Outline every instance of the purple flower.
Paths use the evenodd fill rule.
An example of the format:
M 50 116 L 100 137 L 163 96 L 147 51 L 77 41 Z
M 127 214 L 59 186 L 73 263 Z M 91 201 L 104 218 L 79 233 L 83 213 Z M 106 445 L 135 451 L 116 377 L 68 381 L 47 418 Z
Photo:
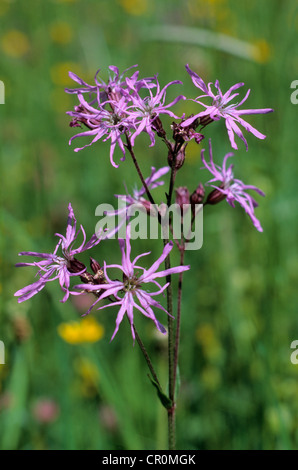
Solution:
M 155 144 L 154 121 L 160 114 L 167 114 L 177 119 L 179 118 L 168 109 L 182 99 L 187 99 L 182 95 L 180 95 L 174 99 L 170 104 L 165 105 L 165 100 L 167 88 L 171 85 L 176 84 L 182 84 L 181 81 L 176 80 L 169 83 L 161 90 L 157 77 L 155 77 L 156 83 L 156 90 L 155 97 L 149 86 L 148 89 L 149 95 L 142 99 L 138 93 L 133 93 L 131 97 L 132 104 L 129 108 L 133 109 L 129 113 L 134 122 L 136 128 L 137 128 L 131 139 L 131 144 L 134 145 L 135 138 L 143 131 L 148 132 L 151 142 L 151 147 Z
M 97 141 L 104 137 L 103 141 L 111 140 L 110 153 L 110 160 L 113 166 L 117 168 L 119 166 L 113 161 L 114 150 L 117 143 L 123 154 L 121 160 L 125 160 L 125 148 L 121 137 L 132 128 L 133 124 L 130 118 L 126 112 L 126 99 L 124 96 L 118 101 L 107 101 L 95 108 L 87 102 L 81 93 L 78 93 L 78 98 L 80 102 L 80 105 L 75 107 L 75 111 L 66 113 L 75 118 L 70 125 L 77 126 L 82 123 L 89 129 L 72 137 L 69 142 L 71 144 L 72 140 L 78 137 L 90 136 L 94 136 L 93 140 L 88 144 L 80 148 L 75 148 L 76 152 L 90 146 Z M 110 105 L 109 110 L 104 106 Z
M 66 88 L 65 91 L 70 94 L 87 93 L 96 93 L 99 103 L 109 100 L 109 99 L 116 100 L 125 94 L 129 94 L 130 88 L 128 86 L 127 81 L 134 86 L 136 91 L 145 86 L 155 86 L 155 84 L 151 85 L 152 78 L 146 78 L 138 80 L 139 71 L 134 72 L 131 77 L 124 79 L 124 75 L 133 68 L 138 66 L 134 65 L 124 70 L 122 74 L 119 73 L 118 67 L 112 65 L 108 67 L 112 73 L 107 83 L 102 80 L 98 75 L 100 71 L 99 69 L 95 75 L 95 85 L 90 85 L 88 84 L 75 74 L 73 72 L 69 72 L 69 77 L 80 85 L 80 87 L 74 89 Z
M 135 128 L 134 120 L 128 111 L 128 107 L 132 102 L 132 97 L 138 93 L 141 88 L 145 87 L 149 89 L 156 86 L 152 78 L 138 79 L 139 71 L 134 72 L 129 78 L 124 78 L 124 73 L 137 66 L 135 65 L 125 70 L 120 76 L 118 68 L 110 65 L 109 69 L 113 72 L 107 84 L 98 77 L 99 70 L 95 76 L 95 85 L 89 85 L 74 73 L 69 72 L 70 77 L 81 86 L 75 89 L 66 89 L 66 93 L 76 94 L 79 101 L 79 105 L 75 106 L 74 110 L 66 113 L 74 118 L 69 125 L 72 127 L 81 127 L 82 124 L 87 127 L 87 130 L 72 137 L 69 142 L 71 144 L 72 140 L 78 137 L 93 137 L 92 141 L 84 146 L 75 148 L 75 151 L 79 151 L 101 139 L 106 142 L 109 138 L 111 142 L 110 151 L 110 161 L 114 167 L 118 167 L 113 158 L 115 148 L 117 143 L 123 153 L 122 162 L 125 158 L 125 146 L 122 140 L 123 135 L 130 136 L 130 130 Z M 90 100 L 86 100 L 86 93 L 89 93 Z
M 199 76 L 186 65 L 186 69 L 190 76 L 195 86 L 204 92 L 204 94 L 197 97 L 194 101 L 206 108 L 205 110 L 198 113 L 185 120 L 181 125 L 184 127 L 189 125 L 196 119 L 200 118 L 200 123 L 204 124 L 204 117 L 214 120 L 219 120 L 220 118 L 224 118 L 232 148 L 236 149 L 238 148 L 234 137 L 234 133 L 244 142 L 247 150 L 248 150 L 247 142 L 240 129 L 237 123 L 238 123 L 248 131 L 260 139 L 264 139 L 266 136 L 261 133 L 251 125 L 244 120 L 241 116 L 247 114 L 264 114 L 272 112 L 274 110 L 269 108 L 263 109 L 237 109 L 245 102 L 251 90 L 248 90 L 244 98 L 239 103 L 229 104 L 240 93 L 234 93 L 235 90 L 244 85 L 244 83 L 238 83 L 232 86 L 227 92 L 223 94 L 220 88 L 218 79 L 214 85 L 216 90 L 214 93 L 211 89 L 212 83 L 208 83 L 208 87 Z M 208 97 L 212 98 L 212 105 L 206 105 L 198 99 Z
M 209 142 L 209 146 L 210 164 L 207 163 L 204 157 L 204 148 L 201 153 L 201 157 L 204 165 L 214 177 L 208 181 L 208 184 L 218 181 L 222 184 L 218 186 L 212 184 L 210 185 L 216 189 L 210 199 L 218 202 L 224 197 L 232 207 L 235 207 L 235 201 L 237 201 L 244 209 L 251 219 L 254 225 L 258 231 L 262 232 L 263 230 L 258 219 L 254 216 L 254 210 L 258 205 L 254 198 L 245 191 L 249 190 L 253 190 L 262 196 L 266 196 L 261 190 L 254 186 L 250 185 L 245 185 L 241 180 L 235 179 L 232 170 L 234 165 L 227 166 L 227 159 L 234 155 L 231 153 L 226 154 L 224 158 L 222 168 L 218 165 L 214 164 L 213 160 L 211 144 L 211 139 Z
M 99 243 L 100 239 L 94 234 L 89 241 L 85 244 L 86 240 L 86 235 L 82 225 L 77 233 L 76 231 L 76 221 L 71 204 L 69 204 L 68 209 L 69 213 L 67 222 L 66 235 L 56 234 L 60 239 L 53 253 L 23 252 L 19 253 L 19 255 L 31 256 L 41 258 L 41 261 L 37 261 L 30 263 L 20 263 L 16 264 L 17 267 L 30 266 L 35 266 L 39 268 L 38 274 L 39 278 L 36 282 L 17 291 L 14 295 L 19 297 L 18 302 L 22 302 L 29 299 L 43 289 L 48 281 L 52 281 L 58 279 L 61 287 L 65 294 L 62 303 L 68 299 L 70 293 L 77 295 L 77 292 L 69 292 L 70 282 L 70 277 L 76 275 L 82 274 L 86 268 L 75 259 L 76 255 L 85 251 L 91 248 Z M 75 242 L 80 231 L 83 233 L 83 242 L 78 248 L 74 249 L 72 244 Z M 84 269 L 76 269 L 76 273 L 72 271 L 74 263 Z M 61 256 L 56 254 L 61 247 Z
M 106 305 L 99 307 L 98 310 L 104 308 L 116 305 L 120 306 L 116 320 L 116 327 L 111 338 L 113 340 L 126 313 L 130 323 L 133 340 L 135 340 L 133 312 L 134 308 L 138 310 L 145 316 L 151 319 L 162 334 L 166 333 L 165 328 L 156 318 L 152 307 L 160 309 L 168 313 L 160 303 L 153 298 L 163 292 L 170 283 L 166 283 L 162 288 L 156 279 L 175 273 L 179 273 L 188 270 L 191 266 L 181 266 L 175 267 L 161 271 L 157 271 L 159 267 L 164 261 L 172 249 L 174 243 L 170 242 L 165 246 L 162 254 L 152 265 L 149 269 L 145 269 L 137 264 L 140 258 L 151 253 L 144 253 L 137 256 L 132 262 L 130 259 L 131 252 L 130 237 L 130 227 L 127 228 L 126 240 L 122 239 L 119 240 L 120 249 L 122 254 L 122 265 L 113 264 L 109 265 L 104 264 L 105 284 L 101 284 L 99 288 L 105 290 L 84 315 L 87 315 L 98 302 L 106 298 L 114 297 L 116 300 Z M 122 271 L 123 281 L 110 279 L 107 271 L 111 268 L 117 268 Z M 159 289 L 154 292 L 148 292 L 147 288 L 149 284 L 155 284 Z M 92 290 L 100 292 L 98 286 L 94 285 L 88 285 L 88 291 Z M 78 285 L 74 288 L 86 290 L 86 285 Z M 143 271 L 141 275 L 137 274 L 139 270 Z

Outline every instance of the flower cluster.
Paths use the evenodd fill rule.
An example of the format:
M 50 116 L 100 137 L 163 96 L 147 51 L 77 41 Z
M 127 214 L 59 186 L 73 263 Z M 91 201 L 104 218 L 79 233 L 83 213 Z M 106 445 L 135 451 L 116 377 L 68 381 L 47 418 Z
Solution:
M 183 211 L 184 205 L 190 204 L 193 217 L 192 222 L 196 215 L 195 205 L 214 205 L 225 199 L 232 208 L 238 203 L 248 215 L 259 232 L 263 230 L 254 212 L 258 204 L 248 191 L 253 191 L 263 197 L 263 192 L 255 186 L 245 184 L 240 180 L 234 178 L 233 165 L 228 166 L 228 159 L 234 154 L 226 153 L 221 167 L 213 161 L 211 139 L 209 143 L 209 163 L 205 158 L 205 149 L 201 150 L 201 157 L 204 167 L 213 175 L 204 185 L 199 181 L 196 189 L 192 192 L 184 185 L 174 188 L 176 174 L 185 162 L 187 145 L 192 138 L 199 146 L 204 138 L 203 129 L 212 122 L 224 119 L 232 149 L 237 149 L 235 134 L 249 147 L 239 125 L 259 139 L 265 139 L 264 135 L 243 119 L 242 115 L 270 113 L 273 109 L 238 109 L 248 99 L 249 91 L 239 103 L 231 103 L 239 94 L 235 93 L 244 83 L 236 83 L 225 94 L 221 91 L 218 80 L 207 84 L 186 64 L 186 69 L 195 87 L 204 92 L 193 100 L 195 106 L 193 115 L 178 117 L 171 109 L 179 100 L 186 100 L 185 95 L 180 95 L 166 105 L 166 96 L 169 86 L 183 83 L 177 80 L 171 81 L 162 88 L 156 76 L 139 79 L 139 70 L 129 73 L 136 65 L 127 69 L 121 74 L 116 66 L 109 66 L 111 74 L 106 83 L 99 76 L 99 71 L 95 74 L 94 84 L 90 85 L 73 73 L 68 74 L 78 84 L 77 88 L 65 90 L 78 98 L 78 104 L 68 114 L 72 117 L 71 128 L 84 126 L 88 129 L 70 138 L 70 144 L 76 137 L 91 137 L 91 142 L 80 148 L 74 148 L 78 151 L 99 141 L 110 141 L 110 160 L 113 167 L 118 167 L 114 160 L 115 147 L 119 147 L 123 155 L 121 160 L 125 159 L 126 150 L 130 153 L 142 184 L 141 189 L 135 189 L 132 194 L 116 195 L 117 199 L 124 203 L 124 207 L 106 214 L 111 216 L 120 215 L 120 222 L 112 232 L 95 234 L 86 243 L 86 235 L 82 225 L 77 232 L 75 215 L 69 203 L 66 235 L 56 234 L 59 239 L 53 253 L 21 252 L 21 256 L 32 256 L 40 261 L 18 263 L 17 266 L 33 266 L 38 268 L 37 281 L 15 292 L 19 302 L 27 300 L 42 290 L 49 281 L 58 280 L 64 295 L 62 302 L 66 301 L 70 295 L 93 293 L 96 299 L 85 315 L 89 314 L 94 306 L 99 310 L 111 306 L 117 306 L 116 326 L 111 339 L 115 336 L 124 317 L 128 318 L 133 339 L 136 338 L 134 315 L 136 310 L 153 321 L 157 329 L 162 333 L 167 332 L 156 316 L 155 309 L 163 310 L 171 317 L 171 309 L 166 310 L 156 298 L 169 287 L 169 275 L 186 272 L 191 266 L 182 264 L 173 268 L 167 262 L 164 270 L 159 270 L 161 264 L 168 260 L 173 247 L 173 241 L 167 241 L 160 256 L 150 267 L 145 268 L 139 265 L 139 260 L 151 252 L 139 254 L 131 262 L 131 208 L 135 205 L 142 208 L 150 215 L 155 204 L 150 191 L 164 184 L 163 177 L 170 172 L 169 189 L 165 192 L 169 209 L 172 194 L 176 193 L 176 201 Z M 142 132 L 148 134 L 151 147 L 155 145 L 157 135 L 168 146 L 165 161 L 160 168 L 151 167 L 151 174 L 144 179 L 134 153 L 135 141 Z M 105 259 L 102 266 L 94 258 L 90 258 L 91 273 L 76 256 L 100 244 L 109 243 L 109 238 L 117 232 L 126 223 L 126 234 L 119 241 L 121 256 L 121 264 L 109 264 Z M 165 114 L 180 122 L 172 122 L 172 140 L 168 139 L 160 117 Z M 178 242 L 172 230 L 173 238 L 180 252 L 185 249 L 186 236 Z M 73 248 L 80 232 L 84 239 L 78 248 Z M 71 288 L 70 281 L 76 275 L 81 281 Z M 120 279 L 114 278 L 111 273 L 115 269 L 121 272 Z M 159 278 L 168 278 L 164 286 L 158 283 Z M 211 104 L 202 103 L 202 98 L 211 98 Z M 162 215 L 156 212 L 159 224 Z M 207 187 L 213 188 L 206 196 Z M 197 110 L 196 105 L 204 108 Z M 106 299 L 110 303 L 102 304 Z
M 132 147 L 137 136 L 143 131 L 148 133 L 153 146 L 155 142 L 155 120 L 162 114 L 167 114 L 174 118 L 179 118 L 169 108 L 185 97 L 179 94 L 170 104 L 165 104 L 166 92 L 170 85 L 182 83 L 177 80 L 171 82 L 161 89 L 157 77 L 138 79 L 139 71 L 134 72 L 130 77 L 124 78 L 124 74 L 132 67 L 126 70 L 120 75 L 117 67 L 112 66 L 108 67 L 113 73 L 107 84 L 98 78 L 99 70 L 95 77 L 95 86 L 89 85 L 71 71 L 69 76 L 81 86 L 75 89 L 66 89 L 66 93 L 76 93 L 80 104 L 75 106 L 74 110 L 67 113 L 74 118 L 70 124 L 73 128 L 83 124 L 89 129 L 70 138 L 70 144 L 74 138 L 85 136 L 92 136 L 94 140 L 84 146 L 74 150 L 78 151 L 93 144 L 102 138 L 105 141 L 110 139 L 110 161 L 114 167 L 118 167 L 113 158 L 115 147 L 117 143 L 123 154 L 122 161 L 125 157 L 125 143 L 122 138 L 132 137 L 130 141 Z M 141 96 L 140 91 L 148 92 L 145 97 Z M 89 103 L 85 98 L 87 92 L 90 99 Z
M 91 309 L 100 301 L 106 298 L 114 297 L 114 302 L 97 308 L 100 309 L 116 305 L 120 306 L 116 321 L 116 327 L 111 339 L 113 339 L 119 328 L 125 314 L 127 314 L 131 327 L 133 339 L 135 339 L 133 316 L 133 308 L 137 309 L 145 316 L 153 320 L 158 330 L 162 333 L 166 333 L 165 327 L 157 320 L 153 311 L 152 307 L 158 308 L 168 313 L 161 304 L 152 298 L 162 293 L 168 287 L 169 283 L 167 283 L 162 287 L 155 279 L 165 277 L 171 274 L 178 273 L 188 270 L 191 266 L 179 266 L 160 271 L 157 271 L 159 267 L 164 261 L 171 251 L 173 247 L 173 242 L 170 242 L 165 246 L 161 256 L 154 262 L 150 268 L 146 269 L 136 264 L 139 259 L 144 256 L 150 254 L 150 252 L 138 255 L 132 262 L 130 259 L 131 252 L 130 235 L 130 229 L 128 225 L 126 239 L 119 239 L 119 243 L 122 256 L 122 265 L 113 264 L 108 265 L 104 262 L 104 272 L 105 284 L 101 285 L 99 291 L 99 286 L 94 285 L 88 287 L 91 292 L 93 291 L 99 293 L 99 297 L 92 305 L 86 313 L 90 313 Z M 107 270 L 111 268 L 118 268 L 122 273 L 122 280 L 111 280 Z M 157 285 L 158 290 L 154 292 L 148 292 L 147 287 L 149 283 Z M 83 289 L 84 292 L 87 287 L 83 284 L 75 286 L 76 289 Z M 140 276 L 136 275 L 138 270 L 144 271 Z M 103 289 L 103 293 L 99 292 Z
M 165 327 L 157 320 L 152 307 L 160 309 L 168 313 L 159 302 L 152 298 L 162 293 L 169 286 L 168 282 L 162 287 L 156 279 L 188 270 L 191 266 L 179 266 L 160 271 L 158 269 L 173 248 L 173 243 L 169 242 L 165 247 L 160 257 L 147 269 L 136 264 L 141 257 L 151 254 L 149 252 L 138 255 L 132 262 L 130 258 L 131 251 L 130 238 L 130 226 L 127 227 L 126 240 L 118 239 L 122 256 L 122 265 L 108 264 L 104 261 L 103 271 L 97 261 L 92 258 L 90 263 L 95 275 L 88 273 L 85 265 L 74 257 L 96 245 L 103 240 L 94 234 L 87 243 L 84 228 L 80 228 L 84 239 L 79 248 L 73 250 L 72 246 L 78 235 L 76 231 L 76 220 L 70 203 L 66 232 L 66 236 L 56 234 L 60 239 L 53 254 L 30 252 L 22 252 L 18 254 L 42 258 L 41 261 L 29 263 L 18 263 L 16 267 L 29 266 L 35 266 L 39 268 L 37 274 L 39 278 L 36 282 L 17 291 L 14 295 L 19 297 L 18 301 L 22 302 L 29 299 L 43 289 L 47 282 L 59 279 L 60 286 L 65 293 L 62 303 L 66 301 L 70 294 L 79 295 L 93 292 L 97 298 L 91 306 L 83 316 L 89 314 L 93 307 L 100 301 L 106 298 L 113 301 L 107 305 L 97 308 L 100 309 L 111 306 L 120 306 L 116 321 L 116 327 L 111 339 L 113 339 L 125 314 L 127 314 L 131 327 L 132 335 L 135 341 L 133 314 L 133 308 L 138 310 L 145 316 L 151 319 L 162 334 L 166 333 Z M 111 279 L 108 274 L 108 269 L 116 267 L 122 271 L 123 277 L 122 281 Z M 75 285 L 70 291 L 70 276 L 79 276 L 84 284 Z M 147 292 L 148 283 L 158 286 L 158 290 L 154 292 Z M 58 257 L 57 252 L 61 246 L 62 255 Z M 139 270 L 143 271 L 141 275 L 137 274 Z

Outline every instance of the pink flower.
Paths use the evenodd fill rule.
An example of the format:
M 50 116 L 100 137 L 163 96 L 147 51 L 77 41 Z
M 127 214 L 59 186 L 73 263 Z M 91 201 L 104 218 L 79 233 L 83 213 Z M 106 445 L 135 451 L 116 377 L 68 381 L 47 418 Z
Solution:
M 162 254 L 152 265 L 148 270 L 136 264 L 141 257 L 151 253 L 144 253 L 137 256 L 132 262 L 130 259 L 131 252 L 130 237 L 130 229 L 128 225 L 126 239 L 119 239 L 119 243 L 122 256 L 122 265 L 114 264 L 108 265 L 104 262 L 104 272 L 106 284 L 100 284 L 100 290 L 105 290 L 87 311 L 86 316 L 98 302 L 106 298 L 114 297 L 115 301 L 98 308 L 98 310 L 104 308 L 117 305 L 120 306 L 116 320 L 116 327 L 111 338 L 113 340 L 126 313 L 130 323 L 133 340 L 135 340 L 133 312 L 134 308 L 138 310 L 145 316 L 151 319 L 161 333 L 165 334 L 167 329 L 157 320 L 152 307 L 160 309 L 168 313 L 160 303 L 152 298 L 162 293 L 168 287 L 169 283 L 166 283 L 163 287 L 158 283 L 156 279 L 172 274 L 182 272 L 188 270 L 191 266 L 179 266 L 157 272 L 159 267 L 164 261 L 172 249 L 174 243 L 170 242 L 165 246 Z M 111 280 L 107 272 L 111 268 L 118 268 L 122 273 L 123 280 Z M 74 288 L 92 291 L 99 291 L 99 286 L 93 285 L 78 285 Z M 148 292 L 148 285 L 155 284 L 159 289 L 154 292 Z M 142 270 L 142 274 L 138 275 L 138 270 Z
M 266 136 L 261 133 L 251 125 L 244 120 L 241 116 L 247 114 L 264 114 L 272 112 L 274 110 L 269 108 L 263 109 L 237 109 L 245 102 L 249 95 L 250 91 L 249 89 L 244 98 L 238 103 L 229 103 L 240 93 L 234 93 L 235 90 L 243 86 L 245 83 L 238 83 L 232 86 L 227 92 L 223 94 L 220 88 L 218 79 L 214 85 L 216 90 L 214 93 L 211 88 L 212 83 L 208 83 L 208 87 L 199 76 L 186 65 L 186 69 L 190 76 L 195 86 L 204 92 L 204 94 L 199 96 L 193 101 L 201 105 L 206 109 L 192 116 L 184 121 L 181 125 L 183 127 L 189 126 L 194 120 L 200 118 L 201 124 L 205 124 L 203 118 L 209 117 L 213 120 L 219 120 L 220 118 L 224 118 L 232 148 L 238 149 L 234 136 L 234 133 L 244 142 L 247 150 L 248 150 L 247 142 L 242 132 L 237 124 L 238 123 L 255 136 L 260 139 L 264 139 Z M 212 98 L 212 105 L 207 105 L 199 100 L 200 98 L 204 98 L 208 97 Z
M 165 105 L 165 100 L 167 88 L 171 85 L 176 84 L 181 84 L 183 83 L 177 80 L 168 83 L 161 91 L 157 77 L 155 77 L 156 85 L 155 96 L 148 86 L 149 95 L 142 99 L 138 93 L 133 93 L 131 97 L 132 105 L 128 108 L 130 116 L 133 119 L 136 130 L 132 136 L 131 140 L 131 144 L 134 145 L 135 138 L 143 131 L 148 132 L 151 142 L 152 147 L 155 143 L 154 120 L 161 114 L 167 114 L 174 118 L 178 118 L 169 108 L 182 99 L 187 99 L 182 95 L 180 95 L 174 99 L 170 104 Z
M 225 198 L 234 209 L 236 201 L 242 206 L 251 219 L 254 225 L 258 231 L 262 232 L 263 230 L 259 221 L 254 214 L 254 210 L 258 205 L 254 198 L 245 191 L 249 190 L 253 190 L 262 196 L 266 196 L 261 190 L 254 186 L 250 185 L 245 185 L 241 180 L 235 179 L 232 170 L 234 165 L 227 166 L 227 159 L 234 155 L 231 153 L 226 154 L 224 158 L 222 168 L 218 165 L 214 164 L 212 154 L 211 139 L 209 142 L 209 146 L 210 164 L 207 163 L 204 157 L 204 148 L 201 153 L 201 157 L 204 165 L 214 177 L 208 181 L 208 184 L 218 181 L 222 184 L 218 186 L 211 184 L 211 186 L 217 189 L 207 199 L 207 203 L 216 203 Z
M 75 148 L 76 152 L 94 144 L 101 139 L 104 141 L 110 140 L 110 161 L 114 167 L 118 167 L 113 158 L 116 144 L 119 146 L 123 154 L 122 161 L 125 159 L 125 146 L 122 140 L 123 136 L 130 135 L 131 129 L 135 129 L 134 120 L 128 111 L 128 107 L 132 102 L 133 95 L 137 95 L 140 89 L 145 87 L 149 90 L 157 85 L 150 78 L 138 79 L 139 71 L 134 72 L 129 78 L 124 78 L 125 73 L 136 65 L 125 70 L 121 76 L 117 67 L 111 66 L 108 68 L 112 71 L 112 75 L 106 83 L 98 77 L 99 70 L 95 76 L 95 85 L 89 85 L 74 73 L 69 72 L 70 77 L 80 85 L 77 89 L 66 89 L 66 93 L 76 94 L 80 103 L 74 107 L 74 110 L 66 113 L 74 118 L 69 125 L 72 127 L 81 127 L 81 123 L 88 129 L 70 138 L 69 145 L 76 137 L 92 137 L 92 141 L 82 147 Z M 86 100 L 89 95 L 90 101 Z
M 102 138 L 104 142 L 110 139 L 111 143 L 110 148 L 110 160 L 112 165 L 117 168 L 118 166 L 114 161 L 113 157 L 116 145 L 117 143 L 123 154 L 121 160 L 125 160 L 125 148 L 121 137 L 133 127 L 131 120 L 126 112 L 127 105 L 125 95 L 118 101 L 108 101 L 98 105 L 98 108 L 95 108 L 89 104 L 81 93 L 78 93 L 78 98 L 80 102 L 80 105 L 75 107 L 75 111 L 66 113 L 75 118 L 71 123 L 73 127 L 77 127 L 82 123 L 89 129 L 70 138 L 69 145 L 76 137 L 92 136 L 93 138 L 91 142 L 79 148 L 75 148 L 76 152 L 90 146 Z M 108 103 L 111 108 L 105 108 Z
M 70 277 L 81 274 L 87 269 L 75 259 L 75 255 L 83 252 L 91 248 L 99 243 L 100 239 L 94 234 L 89 241 L 85 244 L 86 240 L 86 235 L 82 225 L 77 233 L 76 230 L 76 221 L 71 204 L 68 207 L 69 212 L 66 231 L 66 235 L 56 234 L 60 239 L 53 253 L 23 252 L 19 253 L 20 256 L 26 255 L 41 258 L 41 261 L 37 261 L 30 263 L 17 263 L 16 267 L 34 266 L 39 268 L 38 275 L 39 279 L 33 283 L 17 291 L 14 295 L 19 297 L 18 301 L 19 303 L 29 299 L 43 289 L 47 282 L 58 279 L 62 290 L 66 293 L 61 302 L 65 302 L 68 298 L 70 293 L 77 295 L 77 292 L 69 292 L 70 282 Z M 83 233 L 83 241 L 79 248 L 73 249 L 73 243 L 75 242 L 80 231 Z M 75 273 L 73 269 L 75 263 L 78 268 Z M 61 250 L 61 254 L 59 257 L 57 254 L 59 247 Z

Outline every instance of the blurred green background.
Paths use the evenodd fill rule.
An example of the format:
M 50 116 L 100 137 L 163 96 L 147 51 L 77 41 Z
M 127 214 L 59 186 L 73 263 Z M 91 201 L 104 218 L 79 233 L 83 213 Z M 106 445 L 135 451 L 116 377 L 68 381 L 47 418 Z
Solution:
M 114 203 L 113 195 L 135 186 L 136 174 L 129 157 L 116 169 L 109 164 L 109 144 L 99 143 L 78 153 L 67 142 L 73 134 L 66 112 L 76 104 L 75 97 L 65 94 L 64 88 L 74 86 L 67 76 L 70 69 L 90 83 L 99 67 L 105 80 L 109 64 L 117 65 L 121 71 L 137 63 L 142 77 L 158 74 L 161 86 L 175 79 L 183 80 L 183 86 L 175 85 L 168 90 L 167 102 L 181 93 L 193 99 L 198 94 L 184 68 L 186 62 L 208 82 L 218 78 L 223 90 L 242 80 L 252 91 L 245 108 L 274 107 L 274 114 L 249 116 L 247 120 L 268 136 L 263 142 L 248 134 L 249 152 L 239 140 L 239 150 L 234 161 L 236 177 L 261 188 L 266 194 L 256 212 L 265 232 L 258 233 L 241 208 L 232 209 L 225 203 L 206 209 L 204 215 L 204 244 L 200 251 L 186 253 L 186 261 L 192 264 L 191 274 L 185 274 L 180 359 L 180 386 L 177 414 L 177 448 L 182 449 L 298 449 L 298 365 L 290 363 L 291 343 L 298 338 L 297 295 L 298 276 L 297 165 L 297 106 L 291 103 L 291 81 L 298 79 L 298 6 L 296 0 L 212 0 L 63 0 L 0 0 L 0 23 L 1 79 L 5 85 L 5 104 L 1 106 L 1 286 L 0 339 L 5 343 L 5 364 L 0 366 L 0 448 L 8 449 L 167 449 L 167 416 L 157 401 L 155 391 L 148 380 L 146 365 L 137 346 L 133 347 L 128 322 L 123 323 L 114 341 L 110 343 L 117 311 L 112 309 L 92 313 L 90 322 L 78 323 L 87 306 L 73 298 L 65 304 L 58 302 L 63 296 L 57 284 L 51 283 L 38 295 L 19 305 L 13 292 L 34 281 L 34 268 L 14 268 L 20 251 L 51 252 L 56 245 L 55 232 L 64 233 L 68 204 L 71 200 L 78 221 L 90 237 L 97 221 L 94 213 L 97 205 L 104 202 Z M 146 319 L 137 315 L 136 322 L 166 387 L 167 368 L 166 345 Z M 136 141 L 136 152 L 145 175 L 149 174 L 150 167 L 167 165 L 165 149 L 160 143 L 150 150 L 148 135 L 143 135 Z M 177 183 L 194 190 L 201 178 L 200 148 L 191 142 L 185 164 L 178 174 Z M 230 149 L 224 124 L 221 120 L 206 129 L 206 139 L 212 136 L 215 159 L 219 162 Z M 112 240 L 109 245 L 92 252 L 98 260 L 119 261 L 117 242 Z M 152 261 L 161 251 L 161 243 L 139 241 L 132 246 L 135 254 L 152 249 Z M 193 113 L 193 103 L 177 104 L 175 112 Z M 155 192 L 157 200 L 163 197 L 162 187 Z M 158 319 L 166 322 L 162 311 Z

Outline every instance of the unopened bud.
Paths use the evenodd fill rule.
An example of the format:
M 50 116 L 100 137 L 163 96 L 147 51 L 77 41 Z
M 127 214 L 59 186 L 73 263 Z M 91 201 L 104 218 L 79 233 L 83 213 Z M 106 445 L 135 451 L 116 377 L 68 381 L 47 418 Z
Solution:
M 99 263 L 94 258 L 90 257 L 90 266 L 92 270 L 95 274 L 100 270 L 101 270 L 101 267 Z
M 171 168 L 172 168 L 173 164 L 175 165 L 175 169 L 177 170 L 181 168 L 183 166 L 185 159 L 185 146 L 186 145 L 182 146 L 175 157 L 171 151 L 169 151 L 168 156 L 168 163 Z
M 190 198 L 189 191 L 187 187 L 179 187 L 175 190 L 176 192 L 176 204 L 180 206 L 182 213 L 183 213 L 184 206 L 189 206 L 190 202 Z
M 205 193 L 205 189 L 201 182 L 196 189 L 191 195 L 190 197 L 190 201 L 192 206 L 196 204 L 200 204 L 203 202 Z
M 104 283 L 105 279 L 104 273 L 101 266 L 100 265 L 96 260 L 91 257 L 90 258 L 90 266 L 93 272 L 95 273 L 93 277 L 93 283 L 96 284 L 100 284 Z

